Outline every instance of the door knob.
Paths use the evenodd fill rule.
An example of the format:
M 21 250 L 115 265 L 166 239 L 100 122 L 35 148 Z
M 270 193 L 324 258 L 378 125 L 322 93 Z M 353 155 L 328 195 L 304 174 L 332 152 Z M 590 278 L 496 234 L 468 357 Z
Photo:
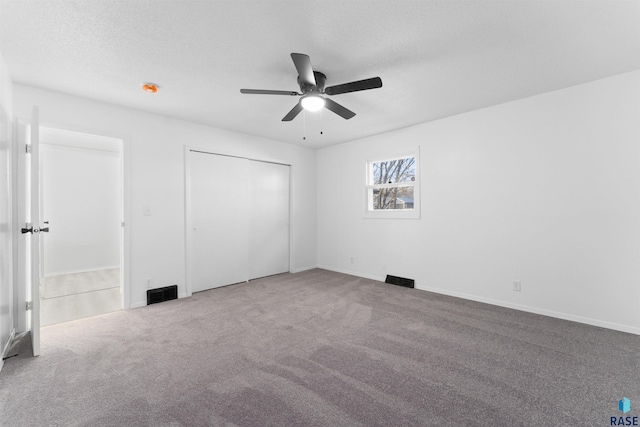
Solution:
M 36 228 L 32 227 L 31 223 L 27 223 L 25 228 L 21 228 L 21 233 L 24 234 L 29 233 L 36 234 L 40 232 L 49 232 L 49 221 L 45 221 L 44 223 L 47 227 L 40 228 Z

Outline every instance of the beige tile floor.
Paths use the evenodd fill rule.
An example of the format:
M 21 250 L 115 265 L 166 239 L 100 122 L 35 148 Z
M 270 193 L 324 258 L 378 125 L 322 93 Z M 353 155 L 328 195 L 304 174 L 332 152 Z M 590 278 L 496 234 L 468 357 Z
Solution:
M 45 326 L 121 310 L 120 270 L 116 268 L 103 270 L 45 277 L 41 286 L 40 316 L 41 326 Z

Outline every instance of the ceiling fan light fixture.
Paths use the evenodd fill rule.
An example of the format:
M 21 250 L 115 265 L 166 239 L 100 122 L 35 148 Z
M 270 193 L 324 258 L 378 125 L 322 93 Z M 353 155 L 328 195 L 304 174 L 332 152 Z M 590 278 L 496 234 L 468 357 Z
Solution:
M 325 99 L 320 96 L 316 95 L 309 95 L 302 97 L 301 102 L 302 107 L 306 110 L 311 112 L 318 111 L 325 106 Z

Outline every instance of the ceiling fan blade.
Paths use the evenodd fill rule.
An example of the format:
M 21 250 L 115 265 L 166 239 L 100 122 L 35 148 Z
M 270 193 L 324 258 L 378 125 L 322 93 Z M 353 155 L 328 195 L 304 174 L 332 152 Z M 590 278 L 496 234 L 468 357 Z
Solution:
M 295 96 L 300 95 L 299 93 L 291 91 L 268 90 L 246 89 L 240 89 L 240 92 L 244 94 L 252 94 L 275 95 L 284 95 Z
M 379 77 L 376 77 L 353 82 L 337 85 L 332 86 L 325 89 L 325 93 L 328 95 L 335 95 L 345 93 L 365 90 L 378 88 L 382 87 L 382 81 Z
M 291 56 L 300 78 L 301 82 L 307 85 L 315 86 L 316 82 L 310 60 L 309 56 L 305 54 L 295 53 L 291 53 Z
M 337 114 L 347 120 L 355 116 L 356 114 L 341 105 L 330 99 L 325 98 L 325 108 Z
M 290 121 L 294 119 L 303 109 L 303 108 L 299 101 L 293 108 L 282 120 L 283 121 Z

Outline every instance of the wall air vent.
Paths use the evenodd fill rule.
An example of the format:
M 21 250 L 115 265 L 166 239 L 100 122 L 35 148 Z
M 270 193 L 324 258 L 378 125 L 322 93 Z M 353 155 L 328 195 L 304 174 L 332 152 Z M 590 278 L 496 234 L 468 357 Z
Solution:
M 386 278 L 385 283 L 396 285 L 409 288 L 414 288 L 414 279 L 410 279 L 396 276 L 387 275 Z
M 147 290 L 147 305 L 161 302 L 174 299 L 177 299 L 177 285 L 172 285 L 165 287 Z

